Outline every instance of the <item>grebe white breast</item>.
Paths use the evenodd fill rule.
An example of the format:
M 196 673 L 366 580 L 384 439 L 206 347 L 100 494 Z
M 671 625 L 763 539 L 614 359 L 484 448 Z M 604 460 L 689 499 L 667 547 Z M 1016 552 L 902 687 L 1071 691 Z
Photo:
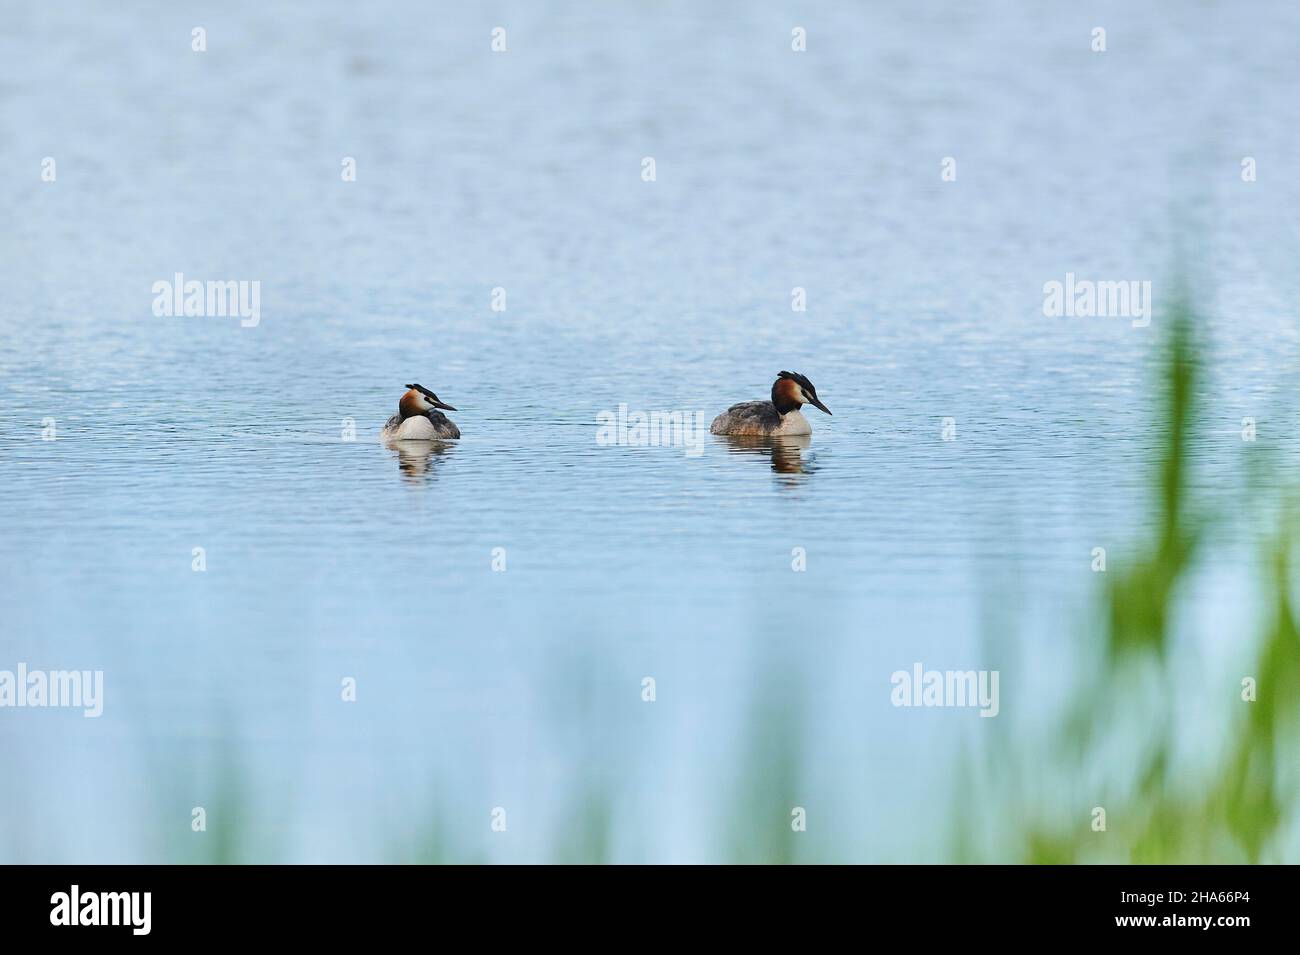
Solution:
M 830 416 L 830 410 L 818 399 L 815 388 L 809 379 L 798 373 L 781 371 L 771 389 L 771 400 L 745 402 L 734 405 L 716 417 L 710 428 L 711 433 L 723 435 L 760 436 L 811 435 L 812 427 L 800 410 L 801 405 L 811 404 Z
M 432 392 L 418 384 L 407 384 L 407 390 L 399 401 L 398 412 L 387 421 L 381 432 L 381 441 L 457 439 L 461 437 L 458 427 L 438 409 L 452 410 L 456 408 L 442 401 Z

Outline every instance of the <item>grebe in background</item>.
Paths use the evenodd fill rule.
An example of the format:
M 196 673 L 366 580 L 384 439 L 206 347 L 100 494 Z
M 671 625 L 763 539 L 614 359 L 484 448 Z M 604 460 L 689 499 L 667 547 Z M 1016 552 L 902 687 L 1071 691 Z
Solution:
M 818 399 L 815 388 L 808 378 L 798 373 L 781 371 L 771 388 L 771 401 L 753 401 L 736 404 L 715 418 L 710 429 L 712 434 L 746 436 L 811 435 L 811 425 L 799 409 L 804 404 L 812 404 L 830 416 L 830 410 Z

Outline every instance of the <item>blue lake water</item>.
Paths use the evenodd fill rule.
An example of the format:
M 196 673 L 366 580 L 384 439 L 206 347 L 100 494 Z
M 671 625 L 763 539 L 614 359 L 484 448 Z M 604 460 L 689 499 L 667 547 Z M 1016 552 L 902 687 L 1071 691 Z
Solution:
M 1248 5 L 1111 3 L 1073 11 L 1029 3 L 869 5 L 349 4 L 186 11 L 171 5 L 15 4 L 0 23 L 0 511 L 0 668 L 102 669 L 105 711 L 0 709 L 0 860 L 64 862 L 211 859 L 219 835 L 243 860 L 372 861 L 406 857 L 438 831 L 459 857 L 518 862 L 560 858 L 603 805 L 616 860 L 709 861 L 763 834 L 734 830 L 757 749 L 787 732 L 799 743 L 795 799 L 842 859 L 941 859 L 958 757 L 992 734 L 1013 746 L 1070 677 L 1064 648 L 1082 629 L 1098 585 L 1089 554 L 1102 545 L 1119 565 L 1149 519 L 1149 460 L 1161 439 L 1156 367 L 1177 273 L 1191 286 L 1208 352 L 1195 481 L 1226 501 L 1244 493 L 1242 417 L 1259 419 L 1260 445 L 1296 461 L 1297 251 L 1300 8 L 1282 1 Z M 602 446 L 596 434 L 602 410 L 716 412 L 766 393 L 778 369 L 804 372 L 833 412 L 791 457 L 707 437 L 702 449 Z M 889 674 L 916 661 L 943 669 L 1002 669 L 1002 716 L 891 707 Z M 1151 280 L 1155 320 L 1043 316 L 1043 285 L 1069 273 L 1096 280 Z M 455 405 L 463 440 L 435 451 L 384 448 L 377 431 L 413 380 Z M 154 315 L 152 284 L 186 278 L 261 282 L 260 320 Z M 1232 653 L 1225 621 L 1247 600 L 1238 553 L 1222 552 L 1199 579 L 1205 653 Z M 190 833 L 192 807 L 207 807 L 209 832 Z M 807 28 L 807 52 L 790 50 L 792 27 Z M 1107 28 L 1107 52 L 1089 50 L 1094 26 Z M 1004 655 L 997 640 L 1015 638 L 1033 652 Z M 508 52 L 490 50 L 495 26 L 506 27 Z M 1257 160 L 1258 181 L 1242 182 L 1242 157 Z M 206 28 L 207 52 L 191 50 L 193 27 Z

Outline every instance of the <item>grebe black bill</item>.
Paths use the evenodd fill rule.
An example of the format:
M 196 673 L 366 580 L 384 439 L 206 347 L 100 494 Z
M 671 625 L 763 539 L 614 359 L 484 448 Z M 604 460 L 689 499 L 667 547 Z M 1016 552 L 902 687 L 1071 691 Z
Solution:
M 442 401 L 431 391 L 418 384 L 408 384 L 399 402 L 398 412 L 387 421 L 381 432 L 381 441 L 459 439 L 461 435 L 458 427 L 438 409 L 456 411 L 455 407 Z
M 811 435 L 812 427 L 800 410 L 802 405 L 811 404 L 830 416 L 830 410 L 817 398 L 816 389 L 808 378 L 798 373 L 781 371 L 771 388 L 771 401 L 753 401 L 736 404 L 715 418 L 710 428 L 711 433 L 722 435 L 755 436 Z

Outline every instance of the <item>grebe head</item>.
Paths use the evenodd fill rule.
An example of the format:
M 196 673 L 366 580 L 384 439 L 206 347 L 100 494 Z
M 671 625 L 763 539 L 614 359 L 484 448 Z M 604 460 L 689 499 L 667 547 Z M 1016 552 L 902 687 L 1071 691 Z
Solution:
M 399 411 L 403 418 L 419 415 L 425 415 L 436 409 L 456 411 L 456 408 L 442 401 L 432 392 L 418 384 L 409 384 L 405 386 L 408 390 L 399 401 Z
M 830 411 L 817 397 L 816 390 L 811 381 L 803 375 L 782 370 L 772 387 L 771 399 L 778 412 L 783 415 L 805 404 L 811 404 L 830 416 Z

